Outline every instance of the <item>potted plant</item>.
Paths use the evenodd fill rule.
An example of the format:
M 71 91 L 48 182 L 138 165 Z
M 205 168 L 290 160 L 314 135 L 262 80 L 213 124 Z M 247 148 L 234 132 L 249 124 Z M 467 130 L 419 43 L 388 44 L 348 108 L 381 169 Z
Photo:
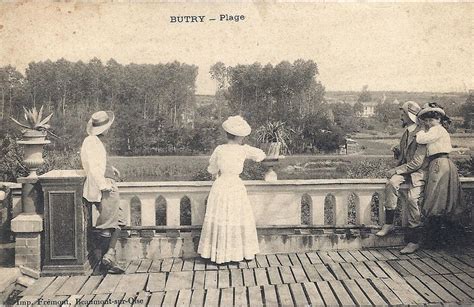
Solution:
M 286 127 L 284 122 L 278 121 L 273 122 L 268 122 L 256 129 L 256 138 L 258 142 L 262 144 L 263 149 L 266 150 L 268 160 L 269 159 L 278 159 L 281 153 L 288 153 L 289 151 L 287 141 L 289 141 L 291 130 Z
M 24 107 L 24 117 L 26 121 L 26 125 L 13 118 L 11 118 L 16 124 L 23 128 L 22 133 L 25 141 L 30 140 L 45 140 L 46 135 L 50 128 L 50 126 L 48 123 L 54 113 L 52 113 L 43 119 L 43 107 L 42 105 L 38 113 L 35 106 L 30 110 Z
M 37 169 L 43 165 L 44 161 L 42 156 L 43 150 L 43 146 L 50 143 L 50 141 L 44 139 L 49 131 L 50 127 L 48 123 L 53 114 L 48 115 L 47 117 L 43 118 L 43 105 L 38 112 L 34 106 L 30 111 L 24 107 L 24 116 L 27 124 L 22 123 L 15 119 L 11 118 L 16 124 L 25 129 L 22 130 L 23 140 L 18 141 L 16 142 L 24 147 L 24 164 L 30 173 L 28 178 L 37 178 Z

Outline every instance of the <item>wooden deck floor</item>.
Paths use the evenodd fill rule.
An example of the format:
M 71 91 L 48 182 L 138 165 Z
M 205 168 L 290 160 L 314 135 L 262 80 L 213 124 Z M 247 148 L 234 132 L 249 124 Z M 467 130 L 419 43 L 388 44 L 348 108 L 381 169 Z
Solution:
M 474 304 L 474 248 L 470 247 L 459 251 L 422 251 L 406 256 L 400 254 L 397 249 L 376 249 L 349 251 L 315 252 L 286 254 L 258 255 L 254 261 L 218 266 L 195 259 L 172 258 L 155 261 L 148 260 L 134 261 L 127 264 L 126 275 L 42 277 L 24 291 L 18 305 L 23 306 L 29 303 L 55 305 L 100 306 L 141 306 L 218 306 L 262 306 L 351 305 L 393 305 L 455 303 Z

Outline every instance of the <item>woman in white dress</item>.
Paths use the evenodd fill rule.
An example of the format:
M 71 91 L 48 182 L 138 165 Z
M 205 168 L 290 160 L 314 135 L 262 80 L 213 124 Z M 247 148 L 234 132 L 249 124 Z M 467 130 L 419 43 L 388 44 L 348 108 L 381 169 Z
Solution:
M 250 204 L 245 186 L 239 176 L 243 170 L 244 161 L 248 158 L 260 163 L 265 157 L 265 153 L 259 149 L 242 143 L 244 137 L 250 134 L 251 129 L 247 122 L 240 116 L 231 116 L 221 125 L 227 133 L 227 143 L 216 147 L 210 159 L 208 172 L 217 176 L 209 195 L 198 250 L 201 257 L 209 259 L 216 263 L 235 262 L 252 259 L 259 250 L 255 221 L 252 208 Z

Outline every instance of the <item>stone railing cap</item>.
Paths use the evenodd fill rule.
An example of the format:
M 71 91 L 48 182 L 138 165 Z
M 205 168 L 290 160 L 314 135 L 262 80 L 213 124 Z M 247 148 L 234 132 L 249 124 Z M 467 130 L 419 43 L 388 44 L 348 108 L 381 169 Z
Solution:
M 52 179 L 71 178 L 75 178 L 80 179 L 85 177 L 85 174 L 83 170 L 53 170 L 39 176 L 40 179 Z

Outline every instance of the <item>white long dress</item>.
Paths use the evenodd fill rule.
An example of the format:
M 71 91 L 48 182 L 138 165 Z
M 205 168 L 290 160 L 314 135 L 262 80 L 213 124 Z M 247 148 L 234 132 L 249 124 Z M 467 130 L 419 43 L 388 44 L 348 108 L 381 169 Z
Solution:
M 244 160 L 249 159 L 259 162 L 265 158 L 265 153 L 259 149 L 248 145 L 230 144 L 226 144 L 217 146 L 210 159 L 208 170 L 211 174 L 217 174 L 220 170 L 220 175 L 213 184 L 209 195 L 198 249 L 198 253 L 204 258 L 208 258 L 217 263 L 221 263 L 246 259 L 252 259 L 259 250 L 255 221 L 252 208 L 250 204 L 245 186 L 239 176 L 243 170 Z

